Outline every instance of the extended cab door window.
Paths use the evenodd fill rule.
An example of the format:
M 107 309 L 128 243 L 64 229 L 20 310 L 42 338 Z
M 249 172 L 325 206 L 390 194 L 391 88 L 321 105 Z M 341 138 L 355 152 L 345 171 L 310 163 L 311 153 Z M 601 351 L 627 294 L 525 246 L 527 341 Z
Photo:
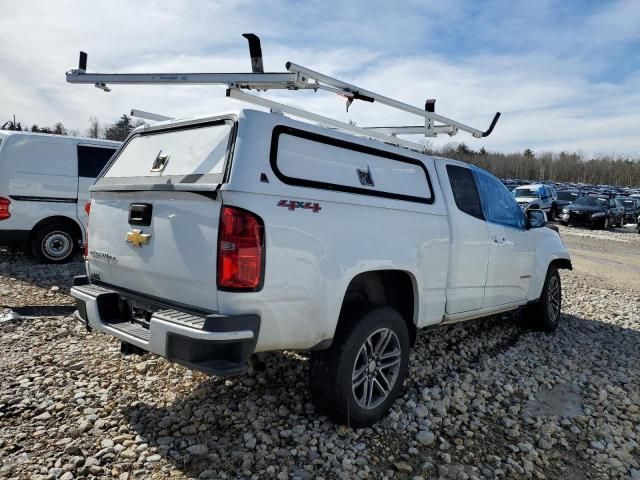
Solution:
M 479 194 L 472 173 L 470 169 L 453 165 L 447 165 L 447 170 L 454 198 L 457 208 L 463 212 L 476 218 L 483 220 L 485 219 L 483 212 Z

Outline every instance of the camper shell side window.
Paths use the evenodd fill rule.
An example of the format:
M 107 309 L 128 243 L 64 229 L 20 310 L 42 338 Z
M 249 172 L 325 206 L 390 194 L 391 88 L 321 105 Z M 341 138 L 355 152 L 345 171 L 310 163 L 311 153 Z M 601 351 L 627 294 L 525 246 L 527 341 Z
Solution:
M 425 165 L 417 159 L 369 146 L 283 125 L 278 125 L 273 129 L 269 159 L 271 168 L 280 181 L 288 185 L 313 188 L 428 204 L 435 202 L 434 193 L 429 173 Z

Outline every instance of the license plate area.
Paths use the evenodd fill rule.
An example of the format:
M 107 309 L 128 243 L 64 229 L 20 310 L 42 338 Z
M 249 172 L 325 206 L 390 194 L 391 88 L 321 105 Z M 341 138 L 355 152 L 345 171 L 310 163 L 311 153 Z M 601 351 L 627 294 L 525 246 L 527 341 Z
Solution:
M 122 305 L 122 309 L 125 314 L 126 321 L 143 326 L 145 328 L 150 329 L 150 320 L 155 310 L 151 308 L 147 305 L 130 299 L 123 298 L 121 297 L 120 301 Z

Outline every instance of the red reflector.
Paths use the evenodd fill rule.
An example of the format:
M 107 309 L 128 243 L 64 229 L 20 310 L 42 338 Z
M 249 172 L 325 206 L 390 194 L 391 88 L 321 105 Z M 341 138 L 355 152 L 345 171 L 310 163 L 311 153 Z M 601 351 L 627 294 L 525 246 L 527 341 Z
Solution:
M 0 197 L 0 220 L 4 220 L 10 218 L 11 216 L 9 209 L 11 202 L 8 198 Z
M 219 290 L 242 291 L 256 291 L 261 288 L 264 270 L 264 229 L 262 221 L 258 216 L 244 210 L 233 207 L 223 207 L 221 213 L 218 236 L 217 275 L 217 282 Z
M 90 213 L 91 205 L 91 201 L 87 201 L 84 207 L 84 209 L 87 215 L 91 214 Z

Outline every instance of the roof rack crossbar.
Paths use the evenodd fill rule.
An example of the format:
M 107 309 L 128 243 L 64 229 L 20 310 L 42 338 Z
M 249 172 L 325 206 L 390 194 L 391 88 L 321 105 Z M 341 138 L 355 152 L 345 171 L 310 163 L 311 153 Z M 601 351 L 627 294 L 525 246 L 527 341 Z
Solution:
M 355 128 L 348 129 L 353 132 L 411 148 L 423 148 L 422 144 L 398 140 L 396 135 L 420 135 L 431 137 L 440 134 L 456 135 L 459 131 L 464 131 L 477 138 L 485 137 L 491 134 L 500 116 L 499 112 L 495 114 L 488 129 L 484 131 L 469 126 L 457 121 L 435 113 L 435 99 L 427 100 L 424 110 L 406 103 L 356 86 L 291 62 L 286 63 L 286 72 L 263 72 L 262 53 L 259 38 L 253 34 L 243 34 L 249 42 L 252 69 L 253 73 L 132 73 L 124 74 L 102 73 L 87 73 L 87 54 L 81 51 L 78 68 L 67 72 L 66 77 L 68 83 L 92 84 L 105 91 L 111 91 L 107 84 L 129 84 L 210 85 L 225 85 L 233 98 L 240 98 L 239 89 L 265 91 L 274 89 L 328 91 L 346 98 L 347 111 L 355 99 L 371 103 L 379 103 L 398 110 L 424 118 L 424 126 Z M 305 115 L 300 115 L 304 110 L 288 107 L 288 113 L 302 118 L 321 117 L 309 112 Z M 258 105 L 258 100 L 267 104 L 269 100 L 249 95 L 242 99 Z M 322 117 L 324 125 L 331 125 L 327 120 L 344 126 L 346 123 Z
M 133 117 L 157 122 L 164 121 L 172 120 L 175 118 L 167 116 L 145 111 L 137 109 L 131 109 L 130 114 Z

